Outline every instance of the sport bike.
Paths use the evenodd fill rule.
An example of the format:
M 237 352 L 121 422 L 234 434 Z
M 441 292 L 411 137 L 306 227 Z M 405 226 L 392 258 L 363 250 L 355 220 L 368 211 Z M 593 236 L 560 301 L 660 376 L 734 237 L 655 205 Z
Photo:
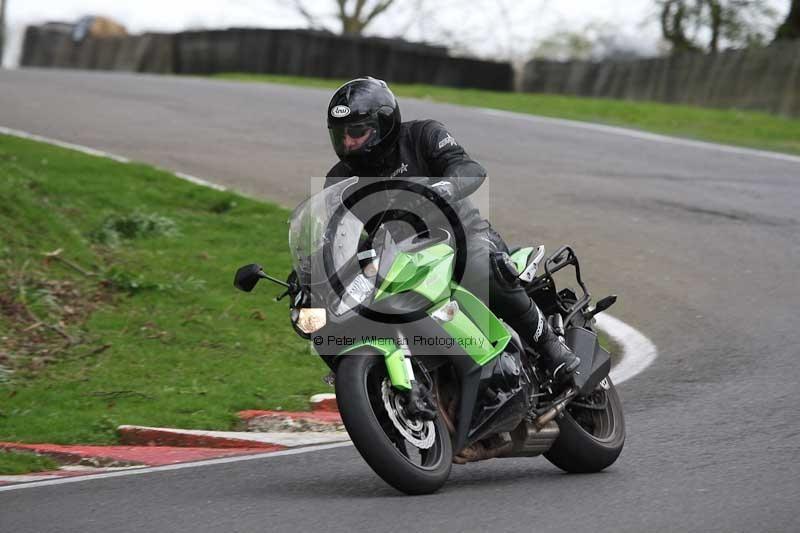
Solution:
M 610 354 L 599 344 L 594 317 L 617 301 L 615 295 L 604 298 L 592 307 L 575 252 L 567 245 L 545 258 L 544 246 L 520 248 L 494 258 L 500 275 L 510 283 L 519 283 L 541 308 L 554 330 L 581 359 L 581 365 L 568 386 L 556 386 L 534 349 L 476 296 L 458 284 L 464 266 L 454 231 L 431 230 L 400 239 L 383 225 L 369 228 L 349 210 L 347 191 L 359 182 L 354 177 L 318 192 L 296 208 L 291 217 L 289 239 L 294 269 L 285 282 L 270 276 L 256 263 L 238 269 L 234 286 L 249 292 L 261 278 L 283 285 L 290 302 L 290 320 L 297 334 L 312 341 L 315 350 L 330 368 L 342 421 L 359 453 L 384 481 L 406 494 L 434 493 L 447 481 L 453 463 L 466 463 L 485 459 L 542 456 L 566 472 L 597 472 L 614 463 L 624 446 L 625 427 L 620 399 L 610 378 Z M 574 272 L 576 287 L 557 289 L 554 275 L 570 266 Z

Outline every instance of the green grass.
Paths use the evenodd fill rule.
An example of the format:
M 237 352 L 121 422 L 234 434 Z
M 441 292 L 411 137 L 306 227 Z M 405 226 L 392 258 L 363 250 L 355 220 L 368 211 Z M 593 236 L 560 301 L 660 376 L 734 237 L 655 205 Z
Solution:
M 48 457 L 37 455 L 30 453 L 23 453 L 11 452 L 0 450 L 0 475 L 15 475 L 53 470 L 59 469 L 58 463 Z
M 694 139 L 795 154 L 800 154 L 800 120 L 780 117 L 761 112 L 714 109 L 680 105 L 527 93 L 514 93 L 420 85 L 391 84 L 397 96 L 417 98 L 466 106 L 474 106 L 619 126 Z M 334 89 L 347 80 L 339 80 L 273 75 L 226 73 L 215 77 L 230 80 L 278 83 L 329 89 Z
M 288 211 L 282 208 L 191 184 L 148 166 L 115 162 L 12 137 L 0 136 L 0 311 L 0 441 L 115 443 L 115 428 L 121 424 L 227 429 L 233 426 L 237 410 L 259 408 L 305 409 L 310 394 L 331 390 L 320 380 L 327 372 L 324 364 L 290 328 L 286 300 L 274 302 L 280 288 L 263 283 L 250 295 L 235 290 L 231 284 L 236 267 L 259 260 L 270 273 L 283 277 L 291 269 L 286 240 Z M 61 249 L 56 258 L 42 255 Z

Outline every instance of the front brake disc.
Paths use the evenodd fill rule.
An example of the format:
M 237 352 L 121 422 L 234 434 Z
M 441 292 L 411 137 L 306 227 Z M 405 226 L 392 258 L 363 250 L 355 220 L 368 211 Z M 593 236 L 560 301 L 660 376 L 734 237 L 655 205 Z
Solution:
M 382 386 L 382 397 L 384 406 L 388 415 L 394 426 L 406 440 L 414 446 L 420 449 L 428 449 L 433 446 L 435 438 L 435 426 L 433 421 L 429 421 L 415 420 L 408 418 L 400 401 L 400 397 L 391 386 L 389 379 L 384 379 Z

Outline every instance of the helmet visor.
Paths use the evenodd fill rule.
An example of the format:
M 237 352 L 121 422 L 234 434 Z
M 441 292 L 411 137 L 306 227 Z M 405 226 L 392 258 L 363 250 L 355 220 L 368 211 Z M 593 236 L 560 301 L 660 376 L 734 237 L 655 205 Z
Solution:
M 378 121 L 374 119 L 369 119 L 358 122 L 329 126 L 329 131 L 332 143 L 335 151 L 339 157 L 353 156 L 369 152 L 372 147 L 379 143 L 382 137 Z

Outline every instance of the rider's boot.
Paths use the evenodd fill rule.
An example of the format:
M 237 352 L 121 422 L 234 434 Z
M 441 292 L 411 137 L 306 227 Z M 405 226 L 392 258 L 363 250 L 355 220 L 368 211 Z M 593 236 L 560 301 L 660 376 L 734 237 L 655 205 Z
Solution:
M 581 360 L 561 339 L 553 330 L 536 304 L 532 302 L 529 311 L 521 318 L 530 325 L 534 332 L 532 342 L 534 348 L 541 357 L 542 365 L 550 374 L 556 383 L 562 385 L 572 380 L 574 373 L 580 365 Z

